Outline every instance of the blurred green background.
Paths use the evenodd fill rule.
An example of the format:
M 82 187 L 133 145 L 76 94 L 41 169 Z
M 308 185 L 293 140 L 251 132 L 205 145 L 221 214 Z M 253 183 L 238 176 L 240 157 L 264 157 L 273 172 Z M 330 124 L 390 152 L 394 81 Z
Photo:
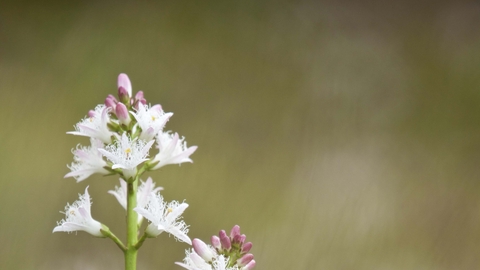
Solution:
M 162 187 L 165 200 L 184 200 L 190 204 L 184 216 L 190 226 L 190 237 L 208 240 L 213 235 L 238 223 L 253 247 L 258 269 L 480 269 L 480 3 L 456 1 L 449 2 L 261 1 L 240 1 L 168 1 L 155 3 L 126 1 L 17 2 L 0 4 L 0 172 L 0 269 L 123 269 L 123 255 L 111 241 L 84 234 L 51 233 L 66 203 L 75 201 L 88 184 L 93 201 L 92 214 L 124 239 L 124 211 L 107 191 L 118 185 L 118 178 L 95 176 L 80 183 L 63 178 L 72 159 L 71 149 L 78 143 L 88 144 L 88 139 L 65 134 L 97 104 L 102 103 L 107 94 L 116 94 L 116 76 L 123 71 L 129 75 L 135 91 L 144 90 L 147 101 L 175 114 L 166 127 L 186 137 L 188 145 L 199 145 L 192 164 L 165 167 L 149 174 Z M 148 240 L 140 251 L 138 269 L 181 269 L 172 263 L 182 260 L 187 245 L 163 234 L 156 239 Z

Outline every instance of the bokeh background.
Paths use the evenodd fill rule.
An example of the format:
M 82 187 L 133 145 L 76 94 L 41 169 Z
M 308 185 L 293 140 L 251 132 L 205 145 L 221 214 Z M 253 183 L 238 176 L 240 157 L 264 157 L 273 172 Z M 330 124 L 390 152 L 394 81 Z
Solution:
M 52 229 L 63 216 L 59 212 L 89 185 L 93 200 L 92 213 L 124 240 L 124 211 L 107 191 L 118 185 L 118 178 L 95 176 L 78 184 L 72 179 L 63 179 L 72 160 L 71 150 L 79 143 L 88 144 L 88 139 L 64 134 L 109 94 L 116 94 L 116 76 L 122 72 L 129 74 L 135 91 L 144 90 L 147 100 L 175 114 L 166 127 L 185 136 L 189 145 L 199 145 L 192 164 L 172 165 L 149 174 L 163 188 L 166 200 L 184 200 L 191 204 L 183 217 L 191 226 L 189 236 L 205 239 L 238 223 L 253 247 L 258 269 L 480 269 L 480 6 L 478 2 L 398 1 L 245 1 L 172 1 L 139 3 L 131 1 L 1 2 L 0 8 L 0 269 L 123 269 L 123 255 L 110 240 L 97 239 L 83 232 L 76 234 L 52 233 Z M 138 269 L 181 269 L 172 263 L 182 260 L 186 246 L 165 234 L 147 241 L 140 251 Z

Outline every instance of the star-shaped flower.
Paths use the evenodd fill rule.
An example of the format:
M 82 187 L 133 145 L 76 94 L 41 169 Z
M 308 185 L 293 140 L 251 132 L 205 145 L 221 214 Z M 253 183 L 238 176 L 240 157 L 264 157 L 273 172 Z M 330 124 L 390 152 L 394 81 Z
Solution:
M 84 180 L 90 176 L 95 173 L 106 174 L 110 173 L 104 168 L 107 164 L 103 159 L 102 154 L 97 150 L 103 147 L 103 142 L 97 139 L 91 138 L 91 146 L 86 147 L 78 145 L 76 149 L 72 150 L 72 152 L 74 155 L 74 161 L 67 167 L 72 171 L 66 174 L 65 178 L 69 177 L 73 177 L 79 182 Z
M 143 180 L 141 184 L 138 188 L 137 195 L 137 207 L 144 208 L 148 201 L 151 194 L 163 190 L 163 187 L 155 187 L 155 184 L 150 176 L 144 183 Z M 114 195 L 120 204 L 124 209 L 127 209 L 127 183 L 122 179 L 120 179 L 120 187 L 115 186 L 115 190 L 108 191 L 108 193 Z M 139 225 L 143 218 L 143 216 L 139 214 L 138 218 Z
M 83 136 L 100 139 L 103 142 L 107 144 L 111 142 L 111 136 L 114 134 L 108 130 L 107 124 L 110 120 L 108 114 L 109 109 L 103 104 L 101 104 L 96 106 L 95 110 L 90 112 L 88 116 L 75 125 L 76 131 L 66 132 L 69 134 Z
M 158 162 L 153 169 L 154 170 L 169 164 L 180 164 L 186 162 L 194 162 L 188 157 L 196 151 L 197 146 L 191 146 L 188 149 L 183 137 L 180 139 L 177 133 L 172 134 L 169 132 L 163 132 L 158 134 L 156 138 L 157 142 L 157 148 L 159 149 L 159 153 L 155 156 L 152 162 Z
M 173 114 L 174 113 L 165 113 L 162 109 L 160 105 L 156 105 L 149 108 L 150 107 L 139 102 L 138 106 L 138 110 L 136 112 L 130 111 L 137 121 L 138 124 L 142 131 L 140 134 L 140 139 L 147 141 L 152 140 L 158 133 L 162 131 L 166 123 Z
M 79 199 L 72 204 L 67 204 L 64 214 L 66 215 L 65 219 L 61 220 L 58 224 L 59 225 L 54 228 L 53 232 L 63 232 L 84 231 L 98 237 L 104 237 L 99 229 L 102 229 L 102 224 L 92 218 L 90 208 L 91 210 L 91 204 L 90 197 L 88 191 L 88 185 L 83 195 L 79 195 Z
M 136 174 L 136 167 L 140 164 L 148 159 L 146 158 L 148 154 L 149 150 L 154 142 L 154 140 L 146 143 L 142 140 L 135 139 L 131 140 L 124 132 L 121 138 L 114 143 L 115 144 L 108 145 L 103 149 L 98 149 L 102 154 L 113 163 L 112 169 L 121 168 L 126 179 L 130 178 Z
M 188 231 L 188 227 L 183 220 L 180 220 L 182 214 L 189 205 L 186 203 L 178 203 L 177 201 L 173 201 L 167 204 L 159 193 L 152 193 L 147 204 L 143 208 L 137 207 L 133 209 L 138 213 L 143 216 L 151 222 L 146 229 L 146 232 L 149 237 L 155 237 L 164 231 L 172 235 L 179 240 L 191 244 L 191 240 L 187 235 Z

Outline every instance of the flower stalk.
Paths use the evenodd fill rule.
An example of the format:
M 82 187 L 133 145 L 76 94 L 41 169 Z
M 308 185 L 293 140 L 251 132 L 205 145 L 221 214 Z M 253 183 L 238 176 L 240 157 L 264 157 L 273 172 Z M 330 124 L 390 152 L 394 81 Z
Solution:
M 127 183 L 127 245 L 125 253 L 125 270 L 136 270 L 136 264 L 138 248 L 137 249 L 138 233 L 138 228 L 137 223 L 138 219 L 137 212 L 134 211 L 134 209 L 137 205 L 137 198 L 138 176 L 136 176 L 133 182 Z

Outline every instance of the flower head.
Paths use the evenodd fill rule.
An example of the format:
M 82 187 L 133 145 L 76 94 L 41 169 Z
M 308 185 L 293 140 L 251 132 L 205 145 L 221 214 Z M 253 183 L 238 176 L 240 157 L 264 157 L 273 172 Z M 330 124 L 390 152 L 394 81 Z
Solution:
M 105 146 L 105 149 L 98 149 L 102 154 L 113 163 L 112 169 L 121 168 L 126 179 L 136 174 L 136 167 L 143 162 L 147 160 L 146 157 L 148 154 L 150 148 L 154 142 L 153 140 L 147 143 L 142 140 L 135 139 L 131 140 L 124 132 L 121 138 L 113 144 Z
M 76 149 L 72 150 L 72 152 L 74 155 L 74 161 L 67 167 L 72 171 L 66 174 L 65 178 L 69 177 L 73 177 L 79 182 L 84 180 L 90 176 L 95 173 L 106 174 L 109 172 L 103 168 L 108 165 L 103 159 L 102 154 L 97 150 L 103 147 L 103 142 L 97 139 L 91 138 L 91 146 L 86 147 L 78 145 Z
M 117 85 L 118 89 L 123 88 L 126 92 L 129 98 L 130 97 L 132 96 L 132 86 L 129 77 L 124 73 L 120 73 L 117 80 Z
M 104 105 L 105 104 L 101 104 L 96 106 L 95 110 L 90 112 L 88 116 L 75 125 L 75 131 L 67 132 L 67 134 L 77 135 L 81 136 L 85 136 L 98 139 L 107 144 L 111 142 L 111 137 L 113 133 L 109 131 L 107 125 L 110 119 L 109 120 L 108 111 L 111 110 Z
M 54 228 L 53 232 L 57 232 L 64 231 L 62 232 L 84 231 L 98 237 L 103 237 L 103 236 L 100 230 L 102 229 L 102 224 L 92 218 L 90 208 L 91 210 L 91 204 L 90 197 L 88 191 L 88 185 L 83 195 L 79 195 L 79 199 L 72 204 L 67 204 L 64 214 L 66 215 L 65 219 L 61 220 L 58 224 L 59 225 Z
M 177 133 L 172 134 L 169 132 L 163 132 L 158 134 L 156 138 L 158 144 L 157 147 L 159 149 L 159 153 L 154 157 L 153 162 L 158 162 L 153 169 L 154 170 L 169 164 L 180 164 L 186 162 L 194 162 L 188 157 L 196 151 L 197 146 L 191 146 L 188 149 L 183 137 L 180 139 Z
M 138 103 L 138 108 L 136 112 L 133 111 L 131 112 L 137 121 L 138 124 L 141 129 L 140 138 L 147 141 L 152 140 L 158 133 L 162 131 L 166 123 L 173 114 L 174 113 L 166 113 L 162 110 L 161 106 L 157 105 L 150 107 L 141 103 Z
M 155 187 L 155 183 L 153 182 L 151 176 L 145 181 L 147 182 L 142 182 L 138 188 L 137 195 L 137 207 L 144 208 L 148 201 L 150 194 L 158 192 L 164 188 L 162 187 Z M 127 183 L 122 179 L 120 179 L 120 187 L 115 186 L 115 190 L 108 191 L 108 193 L 114 195 L 120 204 L 124 209 L 127 209 Z M 139 214 L 138 217 L 138 223 L 142 222 L 143 216 Z
M 146 233 L 151 237 L 155 237 L 164 231 L 174 236 L 178 240 L 191 244 L 191 240 L 187 235 L 188 231 L 188 227 L 183 220 L 180 220 L 183 213 L 188 206 L 188 204 L 175 201 L 168 203 L 164 202 L 163 197 L 158 193 L 152 193 L 149 197 L 148 203 L 143 207 L 137 207 L 133 209 L 138 213 L 143 216 L 151 222 L 146 229 Z

